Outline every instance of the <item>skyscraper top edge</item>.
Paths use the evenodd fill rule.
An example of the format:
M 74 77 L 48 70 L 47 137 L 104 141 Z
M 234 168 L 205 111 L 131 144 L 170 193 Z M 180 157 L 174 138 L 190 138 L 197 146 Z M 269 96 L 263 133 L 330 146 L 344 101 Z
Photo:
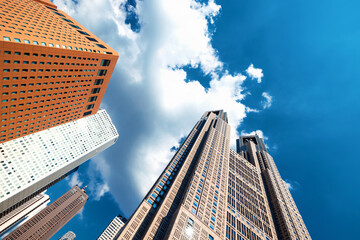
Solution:
M 225 111 L 222 109 L 218 109 L 220 110 L 215 110 L 207 111 L 203 114 L 202 118 L 208 117 L 211 113 L 213 113 L 223 120 L 228 123 L 228 121 L 227 112 L 223 112 Z
M 57 6 L 54 4 L 49 0 L 32 0 L 38 2 L 47 6 L 57 9 Z
M 98 54 L 105 55 L 110 58 L 118 58 L 119 54 L 106 43 L 78 22 L 65 12 L 57 8 L 57 6 L 48 0 L 28 0 L 21 3 L 24 6 L 33 6 L 31 11 L 36 11 L 42 13 L 41 17 L 45 17 L 42 15 L 48 13 L 60 21 L 57 25 L 69 30 L 74 37 L 76 35 L 79 41 L 74 42 L 73 39 L 71 41 L 62 35 L 54 37 L 49 35 L 43 36 L 44 29 L 38 34 L 35 33 L 24 36 L 17 34 L 11 27 L 11 22 L 4 25 L 5 30 L 9 30 L 1 36 L 5 39 L 0 39 L 4 44 L 16 44 L 16 46 L 23 45 L 27 46 L 29 45 L 36 49 L 38 47 L 52 49 L 75 51 L 86 55 L 89 54 Z M 7 4 L 14 4 L 16 3 L 10 0 Z M 37 26 L 40 23 L 35 22 Z M 20 30 L 17 27 L 16 30 Z

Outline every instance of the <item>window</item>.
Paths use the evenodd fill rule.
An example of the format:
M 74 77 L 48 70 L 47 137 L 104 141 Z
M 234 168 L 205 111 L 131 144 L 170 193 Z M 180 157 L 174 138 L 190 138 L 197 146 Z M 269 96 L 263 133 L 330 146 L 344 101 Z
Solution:
M 83 116 L 87 116 L 91 114 L 92 112 L 93 111 L 88 111 L 84 113 Z
M 103 83 L 103 79 L 96 79 L 94 85 L 101 85 Z
M 35 45 L 39 45 L 39 44 L 37 41 L 33 41 L 34 46 Z
M 88 101 L 89 102 L 91 102 L 96 101 L 97 97 L 98 96 L 92 96 L 94 97 L 90 97 Z
M 104 45 L 100 44 L 94 44 L 97 46 L 101 48 L 107 49 L 106 48 Z
M 20 39 L 16 38 L 14 38 L 14 41 L 17 42 L 21 42 Z
M 65 21 L 67 22 L 74 23 L 72 21 L 64 18 L 61 18 Z
M 94 108 L 94 104 L 90 104 L 92 105 L 87 105 L 86 108 L 86 110 L 93 109 Z
M 99 42 L 95 39 L 90 37 L 86 37 L 87 39 L 94 42 Z
M 6 41 L 11 41 L 9 37 L 5 37 L 4 35 L 3 39 Z
M 97 76 L 105 76 L 107 72 L 107 70 L 99 70 Z
M 89 34 L 83 31 L 78 30 L 78 32 L 84 35 L 91 36 Z
M 64 15 L 55 11 L 53 11 L 54 13 L 60 16 L 65 17 Z
M 30 41 L 29 40 L 25 40 L 23 41 L 27 44 L 30 44 Z
M 80 29 L 81 29 L 79 26 L 72 24 L 69 25 L 73 27 L 75 28 Z
M 103 59 L 100 65 L 101 66 L 109 66 L 111 61 L 112 60 L 107 60 Z

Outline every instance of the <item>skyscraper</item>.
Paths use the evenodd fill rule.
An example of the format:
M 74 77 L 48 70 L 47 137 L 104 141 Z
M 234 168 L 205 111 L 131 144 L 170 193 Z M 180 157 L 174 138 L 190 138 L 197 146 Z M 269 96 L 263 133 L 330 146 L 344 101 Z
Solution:
M 62 236 L 59 240 L 74 240 L 76 236 L 75 233 L 74 233 L 71 231 L 68 232 Z
M 230 129 L 226 112 L 220 110 L 207 112 L 200 119 L 187 137 L 139 206 L 122 230 L 118 239 L 221 239 L 241 240 L 246 239 L 256 240 L 261 239 L 265 240 L 282 239 L 310 239 L 309 234 L 300 234 L 296 237 L 284 238 L 280 233 L 281 226 L 277 226 L 278 222 L 274 214 L 273 203 L 276 199 L 269 196 L 267 181 L 259 162 L 251 156 L 257 155 L 254 149 L 258 148 L 264 150 L 265 146 L 262 142 L 258 144 L 248 143 L 249 147 L 243 150 L 240 154 L 230 149 Z M 306 229 L 304 223 L 302 229 Z
M 1 48 L 0 55 L 0 97 L 1 101 L 0 114 L 0 143 L 24 136 L 90 115 L 95 114 L 98 110 L 119 55 L 105 43 L 78 23 L 48 0 L 9 0 L 0 2 L 0 44 Z
M 105 110 L 99 110 L 98 113 L 67 123 L 0 144 L 0 217 L 4 215 L 34 196 L 43 191 L 63 177 L 75 170 L 74 169 L 87 160 L 115 143 L 118 137 L 116 129 Z
M 1 238 L 5 235 L 6 235 L 17 227 L 21 224 L 25 222 L 31 217 L 41 210 L 46 207 L 50 200 L 49 196 L 43 193 L 40 193 L 32 198 L 28 201 L 20 206 L 10 213 L 1 218 L 0 219 L 0 238 Z
M 84 190 L 79 188 L 80 187 L 75 186 L 63 195 L 33 217 L 6 237 L 5 236 L 4 240 L 27 239 L 48 240 L 52 236 L 70 220 L 82 209 L 86 202 L 88 198 Z
M 102 233 L 97 239 L 98 240 L 112 240 L 116 239 L 116 236 L 119 235 L 120 231 L 127 221 L 128 220 L 120 215 L 119 215 L 115 217 Z
M 237 141 L 237 152 L 254 165 L 261 171 L 266 190 L 268 194 L 267 196 L 269 200 L 278 234 L 280 239 L 311 239 L 304 222 L 299 212 L 288 188 L 285 181 L 283 181 L 273 159 L 267 151 L 266 147 L 262 139 L 255 135 L 253 136 L 242 136 Z

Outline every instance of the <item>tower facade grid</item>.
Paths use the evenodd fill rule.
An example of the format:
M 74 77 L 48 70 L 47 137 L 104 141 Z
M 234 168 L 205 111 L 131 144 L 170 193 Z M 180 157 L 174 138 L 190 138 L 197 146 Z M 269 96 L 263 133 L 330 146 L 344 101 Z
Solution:
M 75 186 L 29 220 L 4 238 L 4 240 L 26 239 L 29 240 L 44 240 L 48 239 L 52 236 L 61 228 L 81 210 L 85 204 L 88 198 L 84 190 L 79 188 L 80 187 Z
M 303 222 L 301 232 L 297 230 L 285 237 L 281 233 L 281 227 L 277 218 L 273 202 L 280 201 L 274 197 L 268 182 L 268 177 L 275 178 L 281 176 L 277 173 L 268 175 L 264 172 L 266 164 L 276 167 L 272 159 L 265 162 L 256 158 L 262 154 L 271 157 L 267 152 L 265 144 L 258 136 L 242 137 L 237 141 L 238 153 L 230 148 L 230 128 L 226 113 L 221 110 L 206 112 L 197 123 L 178 150 L 122 230 L 118 239 L 209 239 L 250 240 L 301 239 L 311 239 Z M 292 199 L 289 191 L 283 191 L 288 201 Z M 258 142 L 241 140 L 255 138 Z M 286 186 L 285 182 L 281 179 L 280 184 Z M 297 209 L 294 202 L 292 202 L 293 209 Z M 297 210 L 296 214 L 300 215 Z
M 93 156 L 115 143 L 118 137 L 118 133 L 109 116 L 105 110 L 99 110 L 97 114 L 92 115 L 67 123 L 48 129 L 0 144 L 0 160 L 1 164 L 0 169 L 0 216 L 6 213 L 8 209 L 13 209 L 14 205 L 21 203 L 30 196 L 46 189 L 49 184 L 67 175 L 81 164 Z
M 105 43 L 47 0 L 10 0 L 0 2 L 0 63 L 0 100 L 1 104 L 0 113 L 0 142 L 4 142 L 46 129 L 96 113 L 99 107 L 119 55 Z
M 120 215 L 119 215 L 115 217 L 102 233 L 97 239 L 98 240 L 111 240 L 116 239 L 116 236 L 119 235 L 120 231 L 125 224 L 127 220 L 123 217 Z

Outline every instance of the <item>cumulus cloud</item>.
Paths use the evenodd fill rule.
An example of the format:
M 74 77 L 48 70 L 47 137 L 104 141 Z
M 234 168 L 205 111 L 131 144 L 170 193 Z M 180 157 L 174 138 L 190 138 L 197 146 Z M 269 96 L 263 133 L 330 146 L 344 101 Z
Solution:
M 79 212 L 77 215 L 78 216 L 80 220 L 84 220 L 84 213 L 85 205 Z
M 211 33 L 209 28 L 222 8 L 212 0 L 206 3 L 190 0 L 171 0 L 135 1 L 136 5 L 131 9 L 132 13 L 136 13 L 140 29 L 133 31 L 131 23 L 125 24 L 128 15 L 124 0 L 100 0 L 88 1 L 54 0 L 60 9 L 65 9 L 71 16 L 114 48 L 119 54 L 119 59 L 103 101 L 118 130 L 120 136 L 116 144 L 92 160 L 90 167 L 101 173 L 101 179 L 97 177 L 89 184 L 90 191 L 95 193 L 95 198 L 99 199 L 109 190 L 126 214 L 132 213 L 170 159 L 173 154 L 171 147 L 177 145 L 180 138 L 185 137 L 206 110 L 224 109 L 229 115 L 229 122 L 232 128 L 232 142 L 234 146 L 237 127 L 251 110 L 241 102 L 245 96 L 242 85 L 247 76 L 232 72 L 225 68 L 211 44 Z M 205 76 L 210 76 L 209 88 L 205 88 L 198 79 L 189 81 L 186 67 L 199 68 Z M 250 70 L 249 77 L 255 77 L 261 81 L 262 71 L 251 67 L 256 71 Z
M 266 100 L 262 102 L 263 104 L 263 108 L 265 109 L 270 107 L 272 103 L 272 96 L 267 93 L 268 92 L 263 92 L 262 95 L 265 99 Z
M 254 68 L 254 65 L 252 64 L 246 69 L 246 73 L 249 74 L 247 75 L 253 79 L 256 79 L 258 83 L 261 83 L 263 75 L 262 70 L 263 69 L 258 68 Z
M 263 140 L 268 140 L 268 137 L 265 136 L 263 132 L 264 131 L 258 130 L 254 130 L 256 131 L 253 131 L 249 133 L 245 132 L 246 131 L 241 131 L 241 136 L 255 135 L 256 134 L 261 138 L 265 139 Z
M 287 182 L 285 182 L 287 187 L 288 187 L 289 190 L 293 190 L 294 188 L 291 183 Z
M 92 200 L 98 201 L 103 197 L 105 193 L 109 192 L 110 189 L 108 185 L 104 180 L 103 176 L 106 176 L 110 171 L 108 163 L 105 160 L 101 154 L 97 157 L 97 159 L 96 163 L 95 161 L 91 160 L 89 166 L 87 170 L 87 174 L 89 178 L 89 182 L 87 187 L 89 195 Z
M 296 190 L 300 187 L 300 183 L 299 182 L 287 179 L 284 182 L 289 190 L 291 191 L 295 191 Z
M 81 187 L 83 184 L 83 182 L 79 179 L 79 175 L 78 172 L 74 172 L 76 173 L 73 173 L 70 179 L 69 178 L 68 184 L 71 188 L 77 185 L 77 186 Z

